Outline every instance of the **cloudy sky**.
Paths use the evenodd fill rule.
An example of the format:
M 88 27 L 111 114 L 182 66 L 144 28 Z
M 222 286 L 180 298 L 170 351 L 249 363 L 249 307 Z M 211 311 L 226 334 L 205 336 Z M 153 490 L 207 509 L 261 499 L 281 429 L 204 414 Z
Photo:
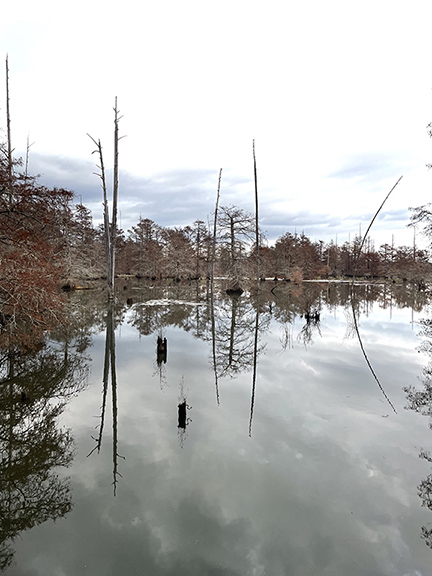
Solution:
M 41 183 L 71 188 L 92 209 L 96 222 L 101 218 L 101 191 L 94 167 L 93 145 L 86 133 L 102 140 L 107 167 L 112 165 L 113 103 L 117 95 L 121 114 L 120 183 L 121 226 L 126 230 L 144 216 L 166 226 L 179 226 L 210 217 L 214 208 L 219 169 L 223 167 L 221 204 L 236 204 L 252 212 L 254 205 L 252 142 L 255 138 L 260 194 L 260 222 L 270 241 L 288 231 L 303 231 L 314 239 L 346 241 L 365 228 L 391 187 L 403 175 L 371 232 L 376 242 L 412 243 L 412 231 L 405 228 L 409 218 L 408 207 L 426 203 L 431 199 L 432 174 L 424 166 L 432 160 L 432 143 L 425 128 L 432 119 L 432 77 L 430 59 L 432 5 L 429 0 L 308 1 L 248 0 L 121 1 L 118 5 L 97 0 L 79 0 L 66 4 L 51 0 L 22 0 L 18 5 L 3 5 L 0 23 L 0 57 L 9 57 L 13 147 L 18 155 L 24 153 L 28 135 L 31 143 L 30 172 L 42 174 Z M 5 82 L 0 83 L 0 126 L 5 127 Z

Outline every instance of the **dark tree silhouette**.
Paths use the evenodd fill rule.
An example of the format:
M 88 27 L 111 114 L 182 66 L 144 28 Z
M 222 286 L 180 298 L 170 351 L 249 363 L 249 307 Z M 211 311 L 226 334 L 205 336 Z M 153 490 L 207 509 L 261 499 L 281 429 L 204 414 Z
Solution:
M 73 440 L 69 430 L 59 428 L 57 422 L 69 399 L 86 386 L 87 372 L 86 361 L 82 356 L 66 348 L 59 350 L 45 345 L 38 353 L 26 354 L 10 351 L 2 352 L 0 359 L 0 568 L 8 567 L 13 557 L 12 543 L 20 533 L 49 519 L 56 520 L 71 511 L 72 504 L 68 480 L 60 477 L 55 469 L 69 466 L 73 457 Z
M 94 438 L 96 445 L 87 456 L 89 456 L 96 451 L 100 454 L 102 444 L 106 410 L 109 381 L 111 375 L 112 418 L 112 447 L 113 469 L 113 485 L 114 497 L 116 494 L 118 479 L 121 475 L 118 469 L 118 459 L 123 457 L 118 452 L 118 412 L 117 389 L 116 355 L 115 348 L 115 324 L 114 303 L 110 299 L 108 306 L 106 317 L 106 329 L 105 350 L 103 374 L 102 401 L 98 436 Z

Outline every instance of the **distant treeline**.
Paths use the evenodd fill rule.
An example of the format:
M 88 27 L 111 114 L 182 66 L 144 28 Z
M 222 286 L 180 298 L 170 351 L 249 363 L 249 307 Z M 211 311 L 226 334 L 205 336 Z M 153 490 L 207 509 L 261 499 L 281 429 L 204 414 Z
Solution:
M 366 241 L 360 253 L 361 238 L 357 236 L 351 241 L 339 245 L 334 242 L 313 241 L 304 234 L 286 232 L 270 246 L 263 239 L 258 249 L 259 273 L 262 278 L 275 278 L 298 282 L 304 279 L 325 279 L 345 277 L 352 277 L 404 279 L 420 283 L 431 274 L 432 267 L 428 251 L 414 247 L 385 244 L 376 249 L 373 242 Z M 150 219 L 140 218 L 139 222 L 128 231 L 117 230 L 117 244 L 116 271 L 118 275 L 130 275 L 153 280 L 173 279 L 178 281 L 210 277 L 211 271 L 213 232 L 204 221 L 198 220 L 185 227 L 162 227 Z M 255 278 L 257 274 L 257 255 L 253 217 L 238 207 L 221 207 L 218 219 L 215 268 L 215 276 Z M 94 228 L 90 211 L 83 204 L 75 205 L 72 218 L 73 228 L 69 233 L 67 276 L 73 279 L 98 277 L 104 274 L 104 247 L 102 226 Z

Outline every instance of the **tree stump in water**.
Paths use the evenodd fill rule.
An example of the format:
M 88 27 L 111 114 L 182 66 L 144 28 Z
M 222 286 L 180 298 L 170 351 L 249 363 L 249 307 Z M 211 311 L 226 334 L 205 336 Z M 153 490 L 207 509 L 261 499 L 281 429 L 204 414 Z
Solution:
M 229 295 L 241 295 L 244 291 L 240 286 L 238 283 L 236 283 L 227 289 L 226 292 Z
M 158 336 L 157 343 L 157 364 L 159 365 L 162 363 L 166 363 L 167 361 L 167 339 L 160 336 Z
M 186 429 L 187 421 L 187 406 L 186 401 L 185 399 L 182 403 L 178 404 L 178 428 Z

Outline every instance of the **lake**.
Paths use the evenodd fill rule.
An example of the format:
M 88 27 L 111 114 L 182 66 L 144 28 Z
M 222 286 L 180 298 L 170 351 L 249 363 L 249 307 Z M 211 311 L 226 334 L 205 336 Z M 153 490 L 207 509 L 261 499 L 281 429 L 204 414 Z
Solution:
M 6 576 L 152 575 L 307 576 L 315 574 L 337 576 L 424 576 L 432 574 L 432 463 L 431 395 L 428 388 L 430 363 L 428 294 L 400 286 L 370 285 L 265 283 L 257 294 L 228 297 L 221 288 L 211 295 L 204 285 L 142 288 L 137 282 L 123 286 L 114 305 L 109 308 L 101 291 L 70 294 L 68 303 L 73 320 L 67 330 L 54 331 L 47 346 L 31 357 L 2 358 L 1 463 L 2 565 Z

